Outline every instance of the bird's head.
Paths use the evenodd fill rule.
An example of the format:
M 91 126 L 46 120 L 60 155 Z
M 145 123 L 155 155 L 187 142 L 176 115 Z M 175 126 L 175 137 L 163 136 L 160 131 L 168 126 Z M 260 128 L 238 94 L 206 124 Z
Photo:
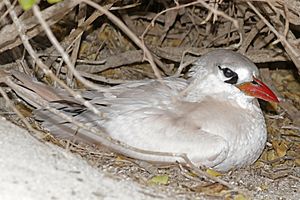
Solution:
M 209 74 L 213 74 L 214 75 L 225 84 L 230 84 L 238 88 L 247 95 L 262 99 L 266 101 L 279 102 L 279 101 L 275 94 L 261 81 L 257 78 L 259 74 L 258 69 L 254 63 L 244 56 L 231 50 L 219 49 L 210 52 L 202 56 L 195 64 L 193 68 L 188 72 L 192 77 L 201 76 Z

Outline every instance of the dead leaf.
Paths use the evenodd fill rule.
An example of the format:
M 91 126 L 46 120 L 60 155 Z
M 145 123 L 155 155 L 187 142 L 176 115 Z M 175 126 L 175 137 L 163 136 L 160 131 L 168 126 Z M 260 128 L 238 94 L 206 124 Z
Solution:
M 245 195 L 238 193 L 236 194 L 232 195 L 234 194 L 229 194 L 225 196 L 225 200 L 248 200 L 250 199 L 245 196 Z
M 243 194 L 239 194 L 235 196 L 234 199 L 235 200 L 247 200 L 247 199 Z
M 218 194 L 224 190 L 228 189 L 227 188 L 227 187 L 221 184 L 217 183 L 212 183 L 214 184 L 203 185 L 199 185 L 192 188 L 191 188 L 194 192 L 207 194 L 208 195 L 214 195 Z
M 273 142 L 272 140 L 272 145 L 274 149 L 275 150 L 278 157 L 282 157 L 286 155 L 288 148 L 288 146 L 286 142 L 284 141 L 274 140 Z
M 21 112 L 21 113 L 25 118 L 27 117 L 31 117 L 32 115 L 32 111 L 27 107 L 23 104 L 19 103 L 14 106 Z
M 300 166 L 300 157 L 299 159 L 295 159 L 295 162 L 297 166 Z
M 221 176 L 222 174 L 216 171 L 211 169 L 207 169 L 206 172 L 208 174 L 215 177 Z
M 169 178 L 169 176 L 167 175 L 160 175 L 152 177 L 149 181 L 148 179 L 148 184 L 153 185 L 164 185 L 168 184 Z
M 267 159 L 268 161 L 272 161 L 278 158 L 277 154 L 276 154 L 275 150 L 271 150 L 267 152 Z

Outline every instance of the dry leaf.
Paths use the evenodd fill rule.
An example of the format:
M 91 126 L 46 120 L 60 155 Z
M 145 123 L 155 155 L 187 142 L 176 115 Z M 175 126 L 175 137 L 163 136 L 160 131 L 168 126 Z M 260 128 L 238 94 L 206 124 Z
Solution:
M 118 155 L 115 160 L 118 161 L 122 161 L 126 160 L 125 157 L 124 157 L 120 155 Z
M 30 117 L 32 116 L 32 112 L 29 108 L 24 105 L 24 104 L 19 103 L 14 106 L 19 110 L 19 113 L 20 111 L 22 115 L 26 118 L 26 117 Z
M 206 172 L 208 174 L 215 177 L 221 176 L 222 174 L 218 172 L 211 169 L 207 169 Z
M 272 161 L 278 158 L 278 157 L 275 151 L 273 150 L 271 150 L 267 152 L 267 159 L 268 161 Z
M 272 145 L 274 149 L 275 150 L 278 157 L 282 157 L 285 156 L 288 149 L 288 146 L 286 142 L 282 141 L 274 140 L 273 142 L 272 140 Z
M 300 157 L 299 159 L 295 159 L 295 162 L 297 166 L 300 166 Z
M 155 176 L 150 179 L 149 181 L 148 179 L 148 184 L 153 185 L 155 185 L 160 184 L 165 185 L 167 184 L 169 180 L 169 176 L 167 175 L 157 175 L 159 176 Z
M 204 193 L 208 195 L 215 195 L 226 189 L 227 189 L 226 186 L 223 185 L 218 183 L 212 183 L 214 184 L 203 185 L 199 185 L 195 187 L 192 188 L 193 191 L 196 192 L 200 193 Z
M 234 199 L 235 200 L 247 200 L 247 199 L 244 195 L 240 194 L 239 194 L 235 196 Z
M 225 196 L 225 200 L 247 200 L 250 198 L 245 197 L 245 195 L 239 193 L 237 194 L 233 194 L 235 195 L 229 194 Z

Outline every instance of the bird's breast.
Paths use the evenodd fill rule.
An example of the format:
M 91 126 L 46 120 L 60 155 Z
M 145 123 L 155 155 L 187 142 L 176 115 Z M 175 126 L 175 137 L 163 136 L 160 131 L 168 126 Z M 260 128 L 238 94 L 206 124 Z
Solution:
M 253 163 L 259 156 L 264 148 L 267 136 L 264 118 L 261 111 L 257 106 L 253 104 L 253 108 L 245 109 L 224 101 L 218 101 L 209 99 L 193 105 L 192 103 L 182 104 L 182 113 L 189 113 L 185 116 L 196 125 L 194 126 L 200 127 L 203 131 L 220 136 L 228 142 L 229 149 L 227 158 L 221 163 L 214 168 L 221 171 L 226 171 L 233 167 L 241 167 Z

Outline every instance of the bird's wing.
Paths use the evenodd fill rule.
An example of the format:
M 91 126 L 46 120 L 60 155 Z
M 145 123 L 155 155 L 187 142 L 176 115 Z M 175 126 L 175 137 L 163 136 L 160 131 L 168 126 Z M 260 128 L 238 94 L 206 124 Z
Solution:
M 156 80 L 149 80 L 133 81 L 129 83 L 123 84 L 116 86 L 110 88 L 108 92 L 103 92 L 101 93 L 93 91 L 87 91 L 82 93 L 85 98 L 90 100 L 90 102 L 96 104 L 100 104 L 107 101 L 107 104 L 128 104 L 136 102 L 143 102 L 148 103 L 152 102 L 154 103 L 163 100 L 170 99 L 170 97 L 178 95 L 178 92 L 182 90 L 187 86 L 187 82 L 185 80 L 176 78 L 167 78 L 160 81 Z
M 60 111 L 78 121 L 84 123 L 92 123 L 97 120 L 97 124 L 101 124 L 101 119 L 91 111 L 90 111 L 78 101 L 73 98 L 65 91 L 61 89 L 55 89 L 35 80 L 27 75 L 18 71 L 11 71 L 9 75 L 13 77 L 17 80 L 17 83 L 11 86 L 14 91 L 24 100 L 30 105 L 37 108 L 34 112 L 36 119 L 44 123 L 44 128 L 51 130 L 53 134 L 65 138 L 69 138 L 70 134 L 73 135 L 73 133 L 66 133 L 70 130 L 62 131 L 56 131 L 56 126 L 62 124 L 69 126 L 69 122 L 66 120 L 50 112 L 44 108 L 46 104 Z M 163 99 L 169 99 L 170 96 L 175 95 L 186 86 L 186 82 L 181 79 L 176 79 L 168 78 L 161 81 L 153 80 L 147 80 L 135 81 L 110 88 L 109 92 L 89 91 L 80 91 L 83 97 L 100 110 L 105 116 L 110 115 L 111 111 L 124 110 L 133 110 L 140 107 L 150 106 L 154 106 Z
M 71 110 L 66 107 L 61 109 L 69 115 L 72 115 L 75 120 L 92 125 L 113 138 L 131 146 L 145 150 L 163 152 L 182 153 L 186 153 L 191 160 L 196 164 L 212 167 L 218 165 L 227 157 L 229 149 L 227 140 L 216 133 L 207 131 L 202 127 L 206 122 L 205 116 L 201 116 L 201 106 L 196 103 L 186 103 L 187 105 L 179 106 L 176 111 L 160 107 L 139 107 L 139 109 L 129 109 L 121 103 L 113 107 L 109 107 L 107 118 L 100 118 L 91 112 L 86 110 L 83 111 L 79 109 L 75 112 L 75 108 Z M 37 110 L 36 116 L 43 119 L 43 126 L 47 128 L 50 132 L 57 136 L 97 144 L 101 143 L 98 134 L 93 134 L 90 138 L 90 131 L 85 129 L 79 128 L 74 124 L 62 120 L 57 116 L 52 114 L 45 110 Z M 128 156 L 149 161 L 166 162 L 183 161 L 173 157 L 160 157 L 141 155 L 134 152 L 124 152 Z M 215 115 L 216 109 L 212 109 L 212 115 Z M 202 108 L 206 106 L 205 103 Z
M 71 118 L 75 123 L 71 123 L 65 119 L 44 109 L 38 109 L 34 111 L 35 118 L 41 121 L 43 126 L 53 134 L 59 137 L 78 140 L 82 140 L 86 142 L 99 144 L 101 140 L 97 134 L 92 133 L 87 129 L 80 128 L 76 126 L 76 122 L 86 124 L 90 127 L 93 127 L 122 142 L 137 148 L 153 151 L 180 153 L 187 153 L 188 157 L 195 163 L 202 164 L 208 166 L 214 166 L 221 162 L 226 158 L 228 151 L 228 145 L 225 139 L 218 135 L 206 131 L 202 129 L 201 124 L 194 124 L 189 122 L 189 118 L 178 112 L 173 112 L 175 104 L 170 103 L 173 96 L 186 87 L 187 83 L 179 79 L 169 79 L 163 80 L 164 84 L 154 80 L 144 81 L 138 81 L 113 87 L 107 92 L 86 91 L 82 93 L 83 97 L 90 101 L 94 105 L 105 115 L 101 118 L 79 104 L 70 105 L 68 101 L 61 101 L 70 98 L 62 93 L 53 101 L 46 98 L 52 106 Z M 173 162 L 179 158 L 139 154 L 134 151 L 125 151 L 120 152 L 132 157 L 151 161 L 168 162 Z M 33 83 L 34 87 L 30 90 L 39 95 L 42 94 L 35 90 L 43 89 L 50 93 L 55 92 L 44 85 L 40 83 Z M 42 87 L 38 87 L 34 84 L 42 85 Z M 30 80 L 22 80 L 23 83 Z M 140 134 L 142 130 L 147 132 Z M 123 117 L 124 121 L 118 119 Z M 136 139 L 129 139 L 134 136 Z
M 92 90 L 88 90 L 84 91 L 80 90 L 75 90 L 80 93 L 84 98 L 92 103 L 104 105 L 107 104 L 109 105 L 119 100 L 126 104 L 127 100 L 134 101 L 134 100 L 141 101 L 146 101 L 156 99 L 158 100 L 175 95 L 181 90 L 187 86 L 187 82 L 185 80 L 177 78 L 167 78 L 160 81 L 156 80 L 148 80 L 134 81 L 124 84 L 119 85 L 109 88 L 107 92 L 103 92 Z M 12 88 L 19 96 L 23 98 L 27 101 L 27 97 L 34 95 L 34 96 L 28 103 L 37 108 L 43 107 L 42 106 L 38 106 L 37 102 L 33 102 L 35 98 L 41 98 L 47 102 L 59 102 L 63 104 L 81 104 L 72 97 L 69 93 L 64 90 L 58 88 L 54 88 L 47 85 L 43 83 L 37 81 L 25 74 L 21 72 L 15 70 L 11 70 L 10 73 L 5 73 L 5 76 L 9 76 L 14 77 L 17 81 L 15 87 L 16 88 Z M 28 94 L 24 95 L 27 91 Z
M 134 121 L 128 117 L 126 124 L 120 121 L 105 125 L 103 124 L 99 125 L 95 119 L 95 115 L 90 122 L 92 126 L 96 126 L 101 134 L 105 134 L 125 144 L 139 149 L 157 152 L 165 152 L 181 154 L 186 154 L 189 159 L 197 166 L 202 166 L 213 167 L 217 165 L 227 158 L 229 149 L 227 141 L 222 137 L 188 125 L 185 121 L 179 121 L 170 123 L 166 125 L 165 122 L 174 120 L 174 118 L 170 118 L 166 119 L 166 116 L 155 115 L 153 110 L 151 111 L 154 118 L 149 118 L 149 121 L 141 119 Z M 79 141 L 91 144 L 102 144 L 102 137 L 97 134 L 92 133 L 86 129 L 78 128 L 75 124 L 69 123 L 61 123 L 61 120 L 56 116 L 53 117 L 49 116 L 49 112 L 45 112 L 43 118 L 48 120 L 43 121 L 43 127 L 46 127 L 50 132 L 57 136 L 69 139 L 75 141 Z M 134 151 L 128 151 L 124 149 L 118 153 L 134 158 L 154 162 L 166 163 L 185 162 L 182 158 L 166 156 L 158 156 L 154 154 L 141 154 Z M 85 121 L 89 119 L 78 115 L 76 119 Z M 38 111 L 39 118 L 43 112 Z M 136 123 L 136 126 L 135 126 L 130 123 Z M 136 115 L 132 115 L 133 119 Z M 163 131 L 167 129 L 167 133 Z M 142 131 L 146 131 L 142 135 Z

